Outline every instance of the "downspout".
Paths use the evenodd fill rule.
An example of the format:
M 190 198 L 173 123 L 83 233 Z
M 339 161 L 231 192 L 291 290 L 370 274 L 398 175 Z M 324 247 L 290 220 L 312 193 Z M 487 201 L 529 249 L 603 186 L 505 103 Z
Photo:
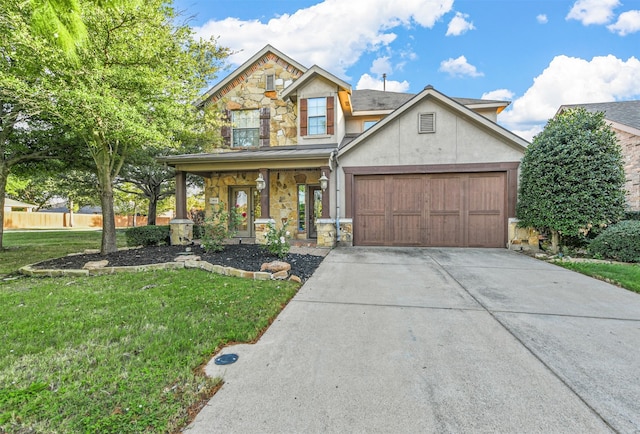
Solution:
M 335 172 L 335 189 L 336 211 L 336 243 L 340 243 L 340 198 L 339 175 L 339 166 L 337 158 L 337 150 L 333 150 L 330 159 L 330 163 L 335 161 L 335 168 L 331 169 Z

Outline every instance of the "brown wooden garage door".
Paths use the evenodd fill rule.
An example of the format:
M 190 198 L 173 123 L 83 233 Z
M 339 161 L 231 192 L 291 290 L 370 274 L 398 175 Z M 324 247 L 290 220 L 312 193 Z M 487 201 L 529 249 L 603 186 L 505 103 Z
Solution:
M 362 175 L 354 177 L 354 244 L 359 245 L 488 247 L 505 247 L 506 176 L 504 172 L 482 173 L 394 175 Z

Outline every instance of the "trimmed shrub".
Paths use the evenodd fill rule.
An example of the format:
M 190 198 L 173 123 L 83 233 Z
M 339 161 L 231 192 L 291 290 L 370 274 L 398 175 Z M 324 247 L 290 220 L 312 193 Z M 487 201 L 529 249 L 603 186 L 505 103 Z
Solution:
M 205 233 L 205 227 L 204 225 L 194 224 L 193 229 L 193 239 L 202 239 Z
M 126 240 L 127 246 L 131 247 L 136 246 L 151 246 L 163 244 L 170 245 L 170 229 L 168 225 L 164 225 L 162 226 L 145 226 L 129 228 L 125 231 Z
M 640 220 L 640 211 L 626 211 L 625 214 L 624 220 L 636 220 L 636 221 Z
M 605 258 L 625 262 L 640 262 L 640 221 L 634 220 L 625 220 L 611 226 L 593 240 L 589 246 L 589 250 L 592 254 L 601 256 Z

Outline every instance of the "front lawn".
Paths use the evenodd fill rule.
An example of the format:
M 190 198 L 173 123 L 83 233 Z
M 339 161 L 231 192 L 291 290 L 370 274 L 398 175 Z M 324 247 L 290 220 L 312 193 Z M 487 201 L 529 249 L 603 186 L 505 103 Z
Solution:
M 0 282 L 0 424 L 0 432 L 89 432 L 112 433 L 143 432 L 176 432 L 186 424 L 191 411 L 212 394 L 218 381 L 205 377 L 200 368 L 225 343 L 254 341 L 296 292 L 298 286 L 289 282 L 239 279 L 191 269 L 171 271 L 161 271 L 80 278 L 22 278 Z
M 4 250 L 0 250 L 0 275 L 13 274 L 21 267 L 48 259 L 61 257 L 71 253 L 79 253 L 87 249 L 100 249 L 102 232 L 93 230 L 89 231 L 83 230 L 35 231 L 5 231 L 3 235 L 3 242 Z M 117 243 L 119 247 L 124 247 L 126 243 L 123 230 L 117 230 Z
M 595 262 L 579 262 L 557 261 L 554 263 L 568 269 L 579 272 L 586 275 L 613 283 L 622 287 L 636 292 L 640 292 L 640 265 L 636 264 L 615 264 Z

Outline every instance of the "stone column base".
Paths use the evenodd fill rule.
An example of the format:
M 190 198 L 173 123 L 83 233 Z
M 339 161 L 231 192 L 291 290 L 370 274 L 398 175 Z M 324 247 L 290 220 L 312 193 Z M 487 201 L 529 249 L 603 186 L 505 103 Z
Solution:
M 316 243 L 317 247 L 334 247 L 336 243 L 336 228 L 334 220 L 330 219 L 317 219 L 316 222 L 317 238 Z
M 171 245 L 190 245 L 193 241 L 193 227 L 194 223 L 189 219 L 174 219 L 169 222 L 170 226 L 170 241 Z
M 342 246 L 346 246 L 350 247 L 353 246 L 353 220 L 349 218 L 343 218 L 339 220 L 340 228 L 340 237 L 339 244 Z
M 267 241 L 266 237 L 269 228 L 269 224 L 275 225 L 275 219 L 257 219 L 254 221 L 255 235 L 255 243 L 265 245 Z
M 508 222 L 508 243 L 507 248 L 514 250 L 526 250 L 539 251 L 539 232 L 533 228 L 527 227 L 526 228 L 518 227 L 518 219 L 514 218 L 510 218 Z

